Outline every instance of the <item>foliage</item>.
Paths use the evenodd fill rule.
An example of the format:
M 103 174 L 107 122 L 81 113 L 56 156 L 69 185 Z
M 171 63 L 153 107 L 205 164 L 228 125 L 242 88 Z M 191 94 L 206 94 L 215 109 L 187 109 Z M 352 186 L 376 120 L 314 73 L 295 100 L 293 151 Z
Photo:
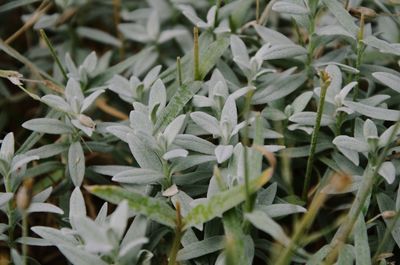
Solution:
M 0 59 L 0 126 L 1 130 L 0 171 L 3 187 L 0 193 L 0 239 L 7 252 L 0 259 L 13 264 L 120 264 L 250 265 L 256 264 L 388 264 L 399 259 L 400 175 L 400 77 L 399 66 L 400 44 L 399 1 L 281 0 L 150 0 L 146 1 L 62 0 L 17 0 L 0 4 L 1 21 L 4 25 L 16 21 L 9 29 L 1 28 Z M 49 255 L 51 246 L 58 248 L 55 257 Z

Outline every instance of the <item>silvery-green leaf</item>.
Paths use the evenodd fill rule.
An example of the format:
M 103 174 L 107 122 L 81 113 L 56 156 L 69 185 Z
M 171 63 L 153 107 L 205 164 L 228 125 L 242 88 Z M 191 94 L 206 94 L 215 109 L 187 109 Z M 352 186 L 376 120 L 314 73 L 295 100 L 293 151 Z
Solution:
M 389 211 L 397 211 L 400 210 L 396 208 L 396 204 L 391 197 L 386 194 L 382 192 L 381 192 L 376 195 L 376 196 L 380 212 Z M 392 237 L 398 246 L 400 246 L 400 221 L 398 218 L 395 224 L 393 224 L 393 220 L 390 218 L 383 218 L 387 228 L 393 225 L 394 225 L 392 229 L 390 230 Z
M 52 144 L 44 145 L 38 148 L 32 149 L 29 151 L 25 153 L 25 155 L 30 156 L 38 156 L 40 160 L 41 159 L 48 158 L 61 153 L 66 150 L 67 150 L 68 146 L 68 145 L 61 143 L 56 143 Z
M 79 105 L 81 104 L 84 98 L 84 95 L 83 95 L 80 83 L 73 78 L 69 78 L 66 87 L 65 92 L 65 96 L 69 104 L 75 103 Z M 73 111 L 78 112 L 78 106 L 72 106 Z
M 162 31 L 157 42 L 161 44 L 175 38 L 188 34 L 187 30 L 184 28 L 173 28 L 175 29 L 166 30 Z
M 54 245 L 73 245 L 78 244 L 77 240 L 71 235 L 67 235 L 65 234 L 61 231 L 53 228 L 41 226 L 36 226 L 31 228 L 32 231 L 49 242 Z
M 368 144 L 366 142 L 359 140 L 355 138 L 344 135 L 339 135 L 341 136 L 337 136 L 333 141 L 333 145 L 334 144 L 339 147 L 345 148 L 358 152 L 368 152 L 369 148 Z
M 19 155 L 15 156 L 13 160 L 12 160 L 10 172 L 12 172 L 16 171 L 25 165 L 32 161 L 40 159 L 39 158 L 39 156 L 30 156 L 22 155 Z
M 32 198 L 32 202 L 43 202 L 47 200 L 50 196 L 52 191 L 53 191 L 53 188 L 51 186 L 33 196 Z
M 246 195 L 245 188 L 244 184 L 232 187 L 228 190 L 218 193 L 210 198 L 206 199 L 204 202 L 201 202 L 194 207 L 183 220 L 185 224 L 185 228 L 187 228 L 201 224 L 206 222 L 218 216 L 222 216 L 223 213 L 237 205 L 245 200 Z M 262 187 L 270 178 L 272 174 L 272 170 L 273 169 L 269 168 L 262 173 L 259 177 L 250 180 L 249 185 L 250 191 L 253 193 Z
M 356 265 L 370 265 L 371 263 L 370 248 L 368 243 L 368 239 L 367 228 L 364 220 L 364 216 L 361 214 L 359 214 L 354 230 L 355 230 L 354 237 L 355 253 Z
M 216 5 L 213 5 L 209 10 L 207 13 L 207 23 L 209 26 L 213 26 L 215 23 L 216 13 L 217 9 Z
M 62 97 L 55 95 L 46 95 L 41 98 L 41 101 L 54 109 L 68 113 L 72 112 L 72 110 L 70 106 Z
M 230 158 L 233 152 L 233 146 L 231 145 L 220 145 L 216 147 L 215 151 L 215 155 L 218 163 L 222 163 L 224 162 Z
M 198 111 L 190 114 L 191 119 L 200 127 L 205 130 L 211 134 L 218 136 L 221 135 L 219 124 L 218 120 L 214 117 L 208 114 L 203 112 Z
M 161 79 L 157 79 L 153 84 L 150 89 L 149 102 L 148 107 L 149 105 L 149 112 L 153 114 L 153 109 L 157 106 L 158 106 L 157 113 L 158 114 L 165 108 L 167 95 L 166 94 L 166 89 Z
M 345 101 L 344 104 L 348 107 L 361 114 L 375 119 L 387 121 L 398 121 L 400 118 L 400 111 L 375 107 L 370 106 L 365 104 L 354 102 L 349 101 Z
M 335 103 L 340 103 L 340 106 L 344 102 L 348 94 L 357 84 L 357 82 L 352 82 L 348 84 L 339 92 L 337 100 L 336 98 L 334 99 L 336 100 L 340 101 Z
M 71 121 L 72 125 L 78 129 L 79 129 L 84 132 L 87 136 L 91 137 L 93 133 L 94 129 L 94 125 L 93 128 L 91 125 L 90 127 L 83 124 L 77 119 L 72 119 Z M 91 123 L 89 124 L 96 124 L 89 118 L 91 120 L 87 120 Z
M 388 161 L 384 162 L 383 162 L 378 172 L 388 183 L 388 184 L 392 184 L 394 182 L 396 175 L 396 171 L 395 167 L 392 162 Z
M 269 120 L 278 121 L 282 120 L 286 120 L 287 118 L 284 112 L 283 112 L 278 109 L 270 107 L 265 107 L 267 108 L 264 108 L 261 114 L 262 114 L 262 116 Z
M 48 240 L 40 238 L 26 237 L 21 237 L 15 240 L 15 241 L 21 244 L 24 244 L 32 246 L 52 246 L 52 242 L 51 244 Z
M 148 114 L 147 110 L 143 112 L 138 110 L 134 110 L 130 112 L 129 117 L 130 123 L 130 127 L 136 129 L 134 130 L 139 130 L 145 132 L 151 132 L 153 129 L 153 127 L 148 115 L 146 114 Z M 135 103 L 135 109 L 137 109 L 139 108 Z
M 346 29 L 339 25 L 328 25 L 321 27 L 316 30 L 316 34 L 323 36 L 340 35 L 352 38 L 353 39 L 355 39 L 355 35 L 353 35 L 346 30 Z
M 174 210 L 165 202 L 159 199 L 154 198 L 150 197 L 131 191 L 126 190 L 120 187 L 114 186 L 91 186 L 86 189 L 95 195 L 112 203 L 117 204 L 122 200 L 127 200 L 129 208 L 135 212 L 142 214 L 146 216 L 150 219 L 173 228 L 175 227 L 175 221 L 176 215 Z
M 339 1 L 335 0 L 322 0 L 322 1 L 333 14 L 336 18 L 339 23 L 354 36 L 358 35 L 359 29 L 355 24 L 353 18 Z
M 105 129 L 109 132 L 120 139 L 125 142 L 128 142 L 128 134 L 133 133 L 133 131 L 130 127 L 126 126 L 121 126 L 115 125 L 117 126 L 109 126 Z
M 139 42 L 144 43 L 148 42 L 152 40 L 151 38 L 148 34 L 146 30 L 143 26 L 143 25 L 131 23 L 122 23 L 118 25 L 118 29 L 123 33 L 126 38 Z
M 68 164 L 69 174 L 75 186 L 79 187 L 81 184 L 83 180 L 85 172 L 85 159 L 82 147 L 80 143 L 81 142 L 75 142 L 70 145 L 68 153 Z
M 252 104 L 264 104 L 273 101 L 277 100 L 286 96 L 293 92 L 298 88 L 307 80 L 306 76 L 302 73 L 298 73 L 300 74 L 295 74 L 285 78 L 282 78 L 270 85 L 269 85 L 264 89 L 260 89 L 255 92 L 252 98 Z
M 259 191 L 256 198 L 256 204 L 259 205 L 268 205 L 272 204 L 275 198 L 277 191 L 277 182 L 274 182 L 266 188 Z
M 299 112 L 297 113 L 296 113 L 290 117 L 289 118 L 290 121 L 303 125 L 306 125 L 315 126 L 316 121 L 317 113 L 313 112 Z M 327 126 L 335 123 L 335 119 L 334 119 L 330 116 L 322 113 L 321 126 Z
M 108 209 L 108 204 L 109 203 L 105 202 L 100 209 L 94 221 L 98 224 L 104 224 L 106 221 Z
M 58 207 L 52 204 L 47 203 L 43 203 L 36 202 L 32 203 L 31 203 L 27 211 L 27 212 L 31 213 L 38 212 L 43 212 L 60 214 L 64 214 L 64 211 Z
M 185 158 L 177 158 L 174 162 L 173 168 L 172 171 L 175 172 L 182 171 L 194 166 L 216 160 L 216 158 L 213 154 L 212 156 L 208 155 L 191 155 Z
M 342 154 L 346 157 L 356 165 L 358 166 L 359 164 L 359 156 L 358 152 L 348 148 L 340 146 L 338 146 L 338 148 Z
M 110 166 L 106 165 L 106 166 L 97 165 L 95 166 L 91 166 L 90 169 L 97 173 L 109 176 L 113 176 L 127 170 L 132 169 L 134 168 L 129 166 L 109 165 Z
M 187 157 L 188 153 L 188 151 L 184 149 L 174 149 L 167 152 L 163 155 L 163 159 L 168 160 L 170 160 L 176 158 L 183 157 Z
M 22 124 L 22 127 L 37 132 L 51 134 L 69 134 L 73 132 L 72 127 L 56 119 L 44 118 L 38 118 L 36 119 L 32 119 Z
M 4 137 L 1 143 L 0 155 L 2 159 L 5 159 L 6 161 L 10 161 L 15 152 L 14 149 L 14 136 L 12 132 L 10 132 Z
M 230 38 L 230 44 L 233 56 L 233 60 L 235 61 L 237 60 L 247 65 L 250 65 L 250 60 L 249 56 L 247 52 L 247 49 L 244 43 L 238 36 L 234 35 L 233 34 Z
M 13 198 L 13 193 L 6 193 L 0 192 L 0 207 L 3 207 L 7 202 Z
M 263 60 L 271 60 L 287 58 L 295 57 L 301 55 L 307 54 L 307 50 L 301 46 L 297 45 L 289 45 L 279 44 L 281 45 L 276 45 L 272 46 L 264 51 L 260 56 L 261 56 Z
M 158 78 L 158 76 L 162 67 L 160 66 L 162 65 L 158 65 L 153 68 L 148 72 L 143 80 L 143 84 L 145 89 L 151 88 L 150 87 Z
M 86 57 L 82 64 L 82 67 L 85 68 L 88 73 L 90 73 L 94 71 L 97 65 L 97 59 L 96 52 L 93 51 Z
M 378 145 L 380 146 L 378 147 L 383 147 L 391 143 L 390 141 L 394 141 L 394 140 L 400 133 L 400 128 L 396 131 L 398 132 L 394 132 L 395 126 L 396 125 L 392 125 L 381 134 Z M 394 137 L 391 140 L 392 133 Z
M 126 256 L 128 254 L 133 252 L 134 254 L 137 247 L 138 247 L 144 244 L 148 243 L 148 239 L 144 237 L 140 238 L 136 238 L 121 248 L 118 254 L 119 257 L 122 258 Z
M 205 154 L 213 155 L 216 147 L 214 144 L 208 141 L 196 136 L 188 134 L 180 134 L 176 136 L 174 143 L 182 148 Z
M 205 239 L 201 241 L 190 244 L 179 250 L 177 257 L 177 260 L 180 261 L 187 260 L 195 258 L 221 250 L 224 246 L 225 237 L 223 236 L 214 236 Z
M 95 264 L 100 265 L 107 265 L 107 263 L 105 262 L 99 257 L 97 255 L 91 254 L 84 250 L 75 246 L 69 245 L 61 245 L 57 246 L 63 255 L 74 265 L 91 265 Z
M 280 145 L 264 145 L 264 148 L 269 152 L 274 152 L 272 153 L 279 151 L 286 148 L 284 147 L 286 146 Z
M 262 38 L 265 43 L 269 43 L 272 45 L 279 45 L 283 44 L 287 45 L 291 45 L 295 44 L 291 40 L 281 33 L 277 31 L 275 31 L 269 28 L 261 26 L 256 24 L 254 27 L 259 36 Z
M 111 251 L 113 247 L 111 243 L 107 234 L 107 230 L 102 227 L 98 225 L 91 219 L 85 216 L 80 216 L 75 219 L 79 225 L 75 228 L 79 234 L 83 239 L 85 246 L 85 250 L 90 253 L 99 253 Z
M 295 15 L 304 15 L 309 13 L 309 10 L 304 6 L 292 2 L 278 1 L 280 2 L 276 2 L 272 7 L 272 11 L 273 9 L 275 12 L 292 14 Z
M 81 26 L 76 29 L 77 34 L 82 37 L 86 38 L 102 43 L 111 45 L 116 47 L 120 47 L 121 45 L 121 41 L 107 32 L 98 29 L 87 27 Z
M 164 179 L 165 177 L 161 172 L 155 171 L 151 169 L 139 168 L 131 168 L 131 169 L 117 173 L 112 179 L 114 181 L 125 183 L 138 184 L 138 185 L 155 183 Z
M 349 265 L 354 263 L 354 248 L 352 245 L 348 244 L 344 244 L 341 249 L 339 253 L 338 252 L 338 257 L 337 264 L 349 264 Z
M 253 212 L 245 214 L 246 219 L 249 220 L 252 225 L 271 236 L 273 238 L 277 241 L 286 246 L 290 243 L 290 239 L 285 233 L 281 226 L 272 219 L 266 214 L 263 212 L 257 210 L 253 211 Z
M 231 131 L 237 124 L 237 112 L 236 103 L 234 99 L 230 97 L 226 100 L 226 101 L 221 113 L 221 122 L 228 122 L 231 127 Z
M 304 213 L 308 211 L 303 207 L 297 205 L 291 204 L 277 204 L 256 206 L 256 209 L 262 211 L 268 215 L 271 218 L 284 216 L 297 213 Z
M 76 218 L 82 216 L 86 216 L 86 208 L 84 199 L 79 187 L 75 187 L 75 188 L 71 194 L 70 198 L 69 207 L 69 217 L 72 228 L 76 228 L 75 227 L 80 224 L 75 222 Z
M 400 77 L 396 75 L 390 73 L 382 72 L 376 72 L 372 74 L 374 78 L 375 78 L 385 85 L 394 90 L 400 93 Z
M 11 249 L 10 253 L 11 255 L 12 260 L 14 265 L 24 265 L 22 256 L 20 255 L 16 249 Z
M 136 133 L 129 133 L 127 137 L 128 143 L 131 151 L 133 155 L 140 167 L 149 169 L 158 170 L 162 169 L 162 165 L 160 160 L 156 153 L 152 149 L 148 144 L 141 139 L 140 139 L 138 134 Z
M 198 95 L 194 95 L 193 97 L 192 104 L 196 107 L 210 107 L 214 105 L 213 100 L 207 97 Z
M 112 214 L 110 218 L 110 226 L 115 233 L 117 234 L 119 240 L 123 235 L 125 231 L 127 225 L 128 215 L 128 204 L 125 200 L 120 203 L 116 209 Z
M 365 138 L 367 139 L 369 137 L 378 137 L 378 133 L 377 128 L 375 124 L 372 120 L 368 119 L 367 119 L 364 124 L 363 129 L 363 133 Z
M 88 109 L 97 98 L 97 97 L 103 93 L 104 93 L 104 90 L 101 89 L 94 92 L 84 99 L 82 103 L 81 110 L 79 111 L 83 112 Z
M 383 53 L 387 53 L 396 55 L 400 55 L 400 47 L 394 45 L 383 40 L 379 39 L 372 35 L 369 35 L 363 39 L 363 42 L 367 45 L 373 47 L 377 49 L 381 52 Z
M 229 97 L 234 99 L 235 100 L 242 97 L 248 93 L 248 92 L 256 89 L 255 87 L 249 86 L 248 87 L 244 87 L 240 89 L 239 89 L 232 93 Z
M 188 5 L 179 5 L 178 8 L 182 11 L 183 15 L 187 18 L 195 25 L 200 28 L 207 28 L 208 26 L 208 24 L 198 17 L 195 11 L 192 6 Z
M 313 93 L 312 91 L 308 91 L 303 93 L 297 97 L 296 98 L 291 105 L 292 105 L 294 113 L 296 113 L 300 112 L 304 110 L 311 99 L 313 95 Z
M 201 82 L 197 81 L 193 81 L 195 82 L 190 82 L 179 87 L 177 91 L 170 100 L 167 106 L 158 117 L 155 125 L 153 131 L 155 133 L 166 128 L 171 121 L 180 113 L 185 105 L 191 100 L 195 93 L 199 90 L 201 86 Z
M 157 10 L 153 10 L 148 18 L 147 24 L 146 26 L 147 32 L 152 40 L 156 40 L 158 38 L 160 31 L 160 25 L 159 16 Z
M 175 139 L 175 138 L 182 129 L 182 127 L 185 121 L 186 115 L 182 114 L 173 120 L 165 129 L 163 135 L 166 137 L 168 146 L 172 144 Z

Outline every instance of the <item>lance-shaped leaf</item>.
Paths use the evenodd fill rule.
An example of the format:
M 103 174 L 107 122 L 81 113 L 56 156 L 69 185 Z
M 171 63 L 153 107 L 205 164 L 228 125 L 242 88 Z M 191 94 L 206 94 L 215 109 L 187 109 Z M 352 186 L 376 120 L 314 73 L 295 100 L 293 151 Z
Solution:
M 355 25 L 354 20 L 344 7 L 339 1 L 335 0 L 322 0 L 322 1 L 333 14 L 341 25 L 351 33 L 355 36 L 359 32 L 359 28 Z
M 123 200 L 127 200 L 129 208 L 136 213 L 142 214 L 146 216 L 150 219 L 170 227 L 175 228 L 175 219 L 176 215 L 174 210 L 165 202 L 158 199 L 153 198 L 131 191 L 129 191 L 117 186 L 106 186 L 93 186 L 87 187 L 88 191 L 97 196 L 103 199 L 112 203 L 117 204 Z
M 183 109 L 184 106 L 191 100 L 195 93 L 199 90 L 201 86 L 201 82 L 195 82 L 190 82 L 179 87 L 177 91 L 171 99 L 169 103 L 166 108 L 162 111 L 157 120 L 154 129 L 154 133 L 161 131 L 167 127 Z
M 216 217 L 220 217 L 223 213 L 239 204 L 245 200 L 246 196 L 245 185 L 243 184 L 234 187 L 226 191 L 219 193 L 208 199 L 203 203 L 196 205 L 188 214 L 183 221 L 185 225 L 184 229 L 204 223 Z M 251 193 L 255 192 L 263 186 L 270 178 L 273 172 L 272 168 L 269 168 L 262 173 L 258 178 L 251 180 L 249 184 Z
M 356 102 L 346 101 L 343 104 L 355 111 L 361 114 L 375 119 L 387 121 L 398 121 L 400 118 L 400 111 L 375 107 L 360 103 Z
M 375 78 L 381 82 L 383 84 L 400 93 L 400 77 L 396 75 L 390 73 L 382 72 L 376 72 L 372 74 L 374 78 Z

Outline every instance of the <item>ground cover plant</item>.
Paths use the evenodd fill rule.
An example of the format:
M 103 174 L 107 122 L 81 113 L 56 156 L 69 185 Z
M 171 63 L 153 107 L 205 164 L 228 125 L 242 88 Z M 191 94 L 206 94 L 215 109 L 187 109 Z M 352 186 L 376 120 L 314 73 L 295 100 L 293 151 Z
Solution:
M 396 0 L 151 0 L 144 1 L 99 0 L 13 0 L 0 3 L 0 126 L 1 130 L 0 167 L 1 180 L 0 205 L 0 264 L 144 265 L 149 264 L 187 265 L 314 264 L 397 264 L 400 260 L 400 159 L 400 43 L 400 2 Z

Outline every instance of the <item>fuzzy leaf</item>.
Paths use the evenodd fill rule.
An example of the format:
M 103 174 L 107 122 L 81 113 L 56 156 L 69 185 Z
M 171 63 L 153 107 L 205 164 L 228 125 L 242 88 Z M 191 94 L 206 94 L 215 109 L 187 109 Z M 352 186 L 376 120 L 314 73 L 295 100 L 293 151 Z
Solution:
M 244 184 L 233 187 L 226 191 L 221 192 L 213 196 L 206 201 L 195 206 L 188 214 L 184 219 L 185 229 L 194 226 L 204 223 L 218 216 L 222 216 L 223 213 L 239 204 L 245 200 L 246 196 L 245 188 Z M 254 179 L 250 181 L 249 186 L 252 193 L 256 192 L 259 189 L 270 179 L 273 171 L 270 167 L 262 173 L 259 177 Z
M 153 198 L 131 191 L 115 186 L 90 186 L 86 188 L 93 194 L 99 197 L 112 203 L 117 204 L 123 200 L 127 200 L 129 208 L 136 213 L 142 214 L 146 216 L 150 219 L 170 227 L 173 228 L 175 227 L 175 219 L 176 215 L 173 209 L 165 202 L 158 199 Z

